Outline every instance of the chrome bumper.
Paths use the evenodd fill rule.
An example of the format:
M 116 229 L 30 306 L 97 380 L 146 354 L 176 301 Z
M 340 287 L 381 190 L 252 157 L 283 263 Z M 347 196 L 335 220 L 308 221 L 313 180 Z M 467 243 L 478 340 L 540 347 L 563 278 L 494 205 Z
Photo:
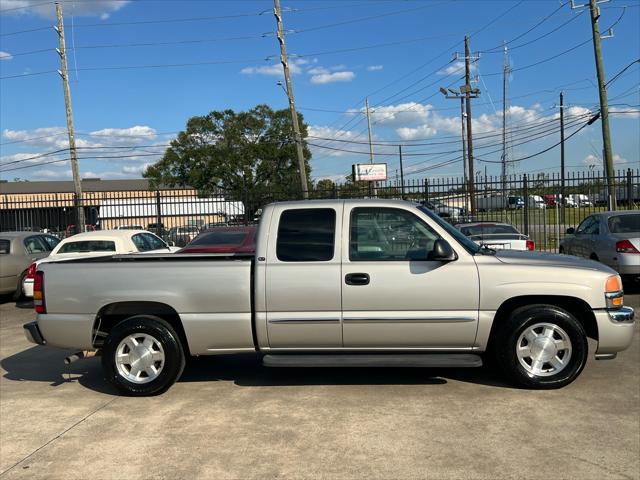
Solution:
M 611 310 L 611 309 L 607 310 L 609 317 L 613 322 L 620 323 L 632 323 L 634 319 L 634 309 L 630 307 L 621 307 L 620 309 Z

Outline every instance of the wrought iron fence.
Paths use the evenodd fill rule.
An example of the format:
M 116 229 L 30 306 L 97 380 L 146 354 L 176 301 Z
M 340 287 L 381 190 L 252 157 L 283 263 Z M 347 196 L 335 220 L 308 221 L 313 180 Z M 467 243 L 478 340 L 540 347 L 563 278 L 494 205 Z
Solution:
M 497 221 L 510 223 L 535 241 L 537 249 L 555 251 L 567 228 L 577 226 L 581 220 L 591 213 L 607 209 L 609 199 L 605 176 L 599 172 L 569 172 L 563 180 L 557 174 L 515 175 L 506 178 L 476 176 L 473 187 L 476 211 L 471 208 L 472 187 L 461 178 L 431 178 L 407 181 L 337 183 L 322 181 L 315 184 L 309 194 L 310 199 L 361 198 L 402 199 L 423 203 L 454 224 L 469 221 Z M 186 243 L 200 231 L 215 226 L 257 223 L 264 205 L 276 201 L 301 199 L 300 194 L 275 190 L 228 192 L 220 190 L 207 196 L 187 188 L 170 190 L 106 192 L 88 192 L 78 199 L 72 194 L 0 194 L 0 231 L 22 230 L 47 231 L 63 237 L 77 232 L 75 217 L 77 205 L 84 209 L 88 230 L 135 228 L 147 229 L 179 245 Z M 618 209 L 640 209 L 640 170 L 616 171 L 615 180 Z

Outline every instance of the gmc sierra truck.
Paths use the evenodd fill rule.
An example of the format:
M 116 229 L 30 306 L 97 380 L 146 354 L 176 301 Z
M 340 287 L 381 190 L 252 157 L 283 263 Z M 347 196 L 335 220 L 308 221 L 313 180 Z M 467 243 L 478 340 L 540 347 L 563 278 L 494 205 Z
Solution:
M 555 254 L 483 249 L 424 206 L 393 200 L 333 200 L 275 203 L 266 207 L 260 221 L 255 255 L 195 254 L 120 255 L 41 264 L 35 278 L 34 301 L 38 320 L 25 325 L 25 335 L 33 343 L 100 353 L 106 379 L 127 395 L 150 395 L 164 392 L 181 376 L 187 356 L 257 352 L 269 367 L 478 367 L 490 356 L 511 382 L 523 388 L 558 388 L 569 384 L 581 373 L 588 356 L 588 337 L 597 341 L 596 359 L 611 359 L 631 344 L 634 328 L 634 310 L 623 305 L 622 283 L 615 271 L 595 261 Z

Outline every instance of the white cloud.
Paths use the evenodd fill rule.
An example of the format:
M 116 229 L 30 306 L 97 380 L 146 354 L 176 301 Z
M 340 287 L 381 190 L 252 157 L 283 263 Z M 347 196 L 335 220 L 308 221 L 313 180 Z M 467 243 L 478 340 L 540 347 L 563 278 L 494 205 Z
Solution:
M 314 67 L 307 70 L 307 73 L 311 75 L 316 75 L 327 74 L 331 72 L 327 69 L 323 67 L 317 66 L 319 67 Z
M 8 61 L 13 59 L 13 56 L 9 53 L 4 51 L 0 51 L 0 61 Z
M 72 174 L 71 170 L 61 170 L 43 169 L 39 169 L 33 173 L 33 179 L 60 180 L 68 179 L 72 178 Z
M 583 164 L 590 166 L 593 165 L 599 168 L 603 166 L 603 161 L 601 157 L 592 154 L 588 154 L 583 160 Z M 613 156 L 613 163 L 619 165 L 628 163 L 627 159 L 616 153 Z
M 383 65 L 369 65 L 371 66 L 367 66 L 366 70 L 369 71 L 379 71 L 384 69 Z
M 155 129 L 151 127 L 142 125 L 137 125 L 129 128 L 107 128 L 90 132 L 89 133 L 90 137 L 100 141 L 102 144 L 106 143 L 117 146 L 121 144 L 126 145 L 133 143 L 148 143 L 157 137 Z
M 376 107 L 370 110 L 372 119 L 375 123 L 389 126 L 400 125 L 407 126 L 419 122 L 424 122 L 427 118 L 432 107 L 432 104 L 422 104 L 414 102 L 409 102 L 395 105 Z M 364 108 L 360 111 L 364 112 Z
M 415 128 L 404 127 L 396 129 L 396 133 L 404 140 L 414 140 L 420 138 L 425 138 L 433 136 L 437 133 L 437 130 L 427 125 L 422 125 Z
M 272 65 L 260 66 L 253 66 L 242 68 L 239 73 L 250 75 L 258 74 L 259 75 L 278 76 L 283 77 L 284 73 L 281 63 L 277 63 Z M 299 74 L 303 72 L 301 66 L 310 63 L 304 59 L 295 59 L 289 63 L 289 69 L 292 74 Z
M 610 114 L 614 114 L 616 119 L 635 119 L 640 118 L 640 111 L 638 108 L 624 107 L 612 107 L 608 110 Z
M 0 0 L 0 13 L 7 15 L 21 16 L 26 15 L 35 15 L 50 19 L 56 18 L 54 2 L 43 2 L 40 0 Z M 89 1 L 69 2 L 63 3 L 64 14 L 72 14 L 77 17 L 80 16 L 97 16 L 108 15 L 119 10 L 129 3 L 129 0 L 93 0 Z
M 461 75 L 465 73 L 465 61 L 456 61 L 444 69 L 437 72 L 440 75 L 445 75 L 447 76 L 457 74 L 461 74 Z M 476 64 L 470 63 L 470 72 L 473 73 L 477 70 Z
M 331 73 L 322 73 L 312 76 L 310 80 L 312 84 L 324 84 L 336 82 L 348 82 L 352 81 L 355 77 L 355 73 L 351 71 L 339 71 Z
M 357 148 L 350 148 L 354 146 L 343 142 L 322 140 L 329 138 L 336 138 L 342 140 L 350 140 L 365 141 L 368 137 L 362 132 L 356 132 L 349 130 L 342 130 L 327 126 L 310 125 L 308 128 L 308 135 L 311 137 L 321 137 L 319 138 L 309 138 L 308 142 L 319 144 L 329 148 L 324 148 L 310 146 L 310 149 L 319 155 L 338 156 L 342 156 L 348 153 L 337 150 L 331 150 L 330 148 L 357 150 Z
M 122 173 L 127 174 L 136 174 L 139 176 L 150 166 L 154 163 L 148 162 L 141 165 L 127 165 L 122 168 Z

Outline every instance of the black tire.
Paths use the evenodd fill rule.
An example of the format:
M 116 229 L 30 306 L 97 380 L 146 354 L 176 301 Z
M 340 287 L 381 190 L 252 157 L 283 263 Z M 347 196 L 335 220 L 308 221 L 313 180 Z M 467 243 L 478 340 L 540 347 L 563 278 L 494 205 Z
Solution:
M 566 386 L 577 378 L 585 366 L 588 355 L 588 344 L 586 334 L 582 326 L 572 314 L 559 307 L 551 305 L 532 305 L 515 310 L 497 333 L 494 345 L 495 349 L 496 363 L 510 381 L 518 387 L 532 389 L 554 389 Z M 561 328 L 570 340 L 571 352 L 566 365 L 555 374 L 544 376 L 535 375 L 526 370 L 520 361 L 516 352 L 520 336 L 530 327 L 541 323 L 550 324 Z
M 12 297 L 13 301 L 18 302 L 24 298 L 23 289 L 23 283 L 27 273 L 27 271 L 24 271 L 19 277 L 15 292 L 14 293 Z
M 168 322 L 161 318 L 149 315 L 137 315 L 124 320 L 116 325 L 109 334 L 103 346 L 102 363 L 105 378 L 121 392 L 131 396 L 148 396 L 161 394 L 176 382 L 183 372 L 186 363 L 184 351 L 178 335 Z M 127 337 L 136 334 L 147 335 L 154 338 L 160 345 L 164 353 L 164 361 L 157 377 L 146 383 L 136 383 L 129 380 L 120 372 L 115 360 L 118 348 L 121 342 Z
M 560 246 L 559 249 L 559 254 L 563 254 L 565 253 L 564 251 L 564 247 Z
M 596 261 L 600 261 L 599 260 L 598 256 L 594 253 L 592 253 L 589 258 L 592 260 Z

